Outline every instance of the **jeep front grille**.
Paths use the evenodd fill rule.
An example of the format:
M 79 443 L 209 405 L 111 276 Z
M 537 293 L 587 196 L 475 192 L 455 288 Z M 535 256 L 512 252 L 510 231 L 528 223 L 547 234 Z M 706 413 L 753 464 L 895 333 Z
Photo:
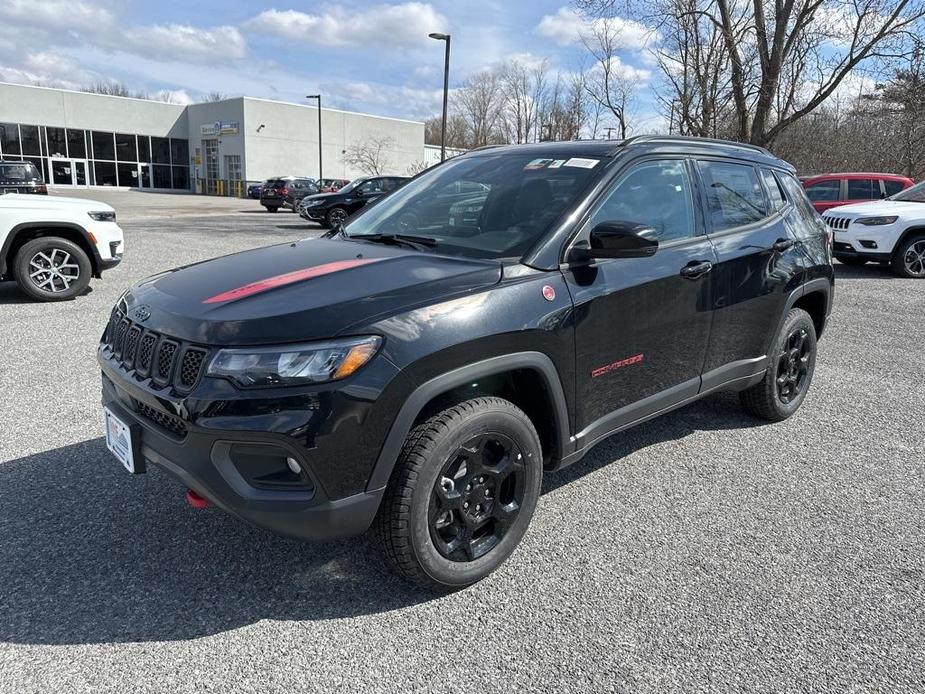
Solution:
M 104 345 L 123 370 L 132 375 L 139 381 L 149 378 L 159 387 L 171 386 L 180 391 L 188 392 L 197 386 L 201 379 L 209 352 L 208 348 L 183 341 L 146 329 L 141 325 L 130 320 L 117 308 L 113 312 L 103 336 Z
M 843 217 L 831 215 L 826 215 L 822 218 L 830 228 L 841 231 L 846 230 L 852 219 Z
M 160 427 L 168 431 L 181 438 L 185 437 L 187 433 L 187 427 L 183 420 L 178 417 L 166 413 L 152 407 L 140 401 L 133 399 L 134 406 L 137 412 Z

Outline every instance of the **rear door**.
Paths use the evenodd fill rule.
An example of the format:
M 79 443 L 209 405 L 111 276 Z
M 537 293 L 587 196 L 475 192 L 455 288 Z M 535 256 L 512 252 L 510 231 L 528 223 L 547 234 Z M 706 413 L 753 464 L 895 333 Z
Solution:
M 871 178 L 851 178 L 846 180 L 846 199 L 845 204 L 861 202 L 867 202 L 881 199 L 882 195 L 879 181 Z
M 798 282 L 805 260 L 785 219 L 787 201 L 774 176 L 747 162 L 721 159 L 700 159 L 697 163 L 709 236 L 718 257 L 718 264 L 712 273 L 713 324 L 703 370 L 703 389 L 707 390 L 735 378 L 744 378 L 763 371 L 772 333 L 777 329 L 778 322 L 792 287 Z
M 659 236 L 659 248 L 653 256 L 643 258 L 593 259 L 568 264 L 562 267 L 575 307 L 577 425 L 584 444 L 616 428 L 698 394 L 701 370 L 710 332 L 710 272 L 716 257 L 698 222 L 697 197 L 691 165 L 684 156 L 664 156 L 632 162 L 618 177 L 593 211 L 573 243 L 587 243 L 592 227 L 603 221 L 629 221 L 653 227 Z

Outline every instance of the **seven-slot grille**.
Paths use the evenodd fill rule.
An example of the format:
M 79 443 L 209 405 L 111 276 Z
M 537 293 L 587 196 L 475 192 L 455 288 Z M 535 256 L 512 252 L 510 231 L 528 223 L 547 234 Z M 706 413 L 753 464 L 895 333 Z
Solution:
M 104 336 L 104 342 L 110 349 L 114 358 L 127 371 L 133 370 L 138 381 L 150 377 L 157 386 L 171 386 L 182 391 L 192 390 L 200 381 L 208 350 L 204 347 L 177 340 L 143 328 L 126 317 L 125 313 L 117 308 L 112 314 Z
M 851 218 L 847 218 L 829 215 L 824 215 L 823 219 L 830 228 L 841 231 L 846 230 L 851 222 Z

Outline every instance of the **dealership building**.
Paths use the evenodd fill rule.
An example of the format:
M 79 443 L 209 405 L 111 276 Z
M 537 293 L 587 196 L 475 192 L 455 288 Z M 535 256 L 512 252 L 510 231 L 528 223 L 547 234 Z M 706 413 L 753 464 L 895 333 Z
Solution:
M 0 159 L 33 161 L 51 187 L 81 187 L 104 186 L 226 194 L 238 194 L 246 183 L 258 182 L 274 176 L 293 175 L 317 178 L 319 171 L 319 128 L 317 107 L 246 97 L 240 97 L 186 106 L 148 100 L 108 96 L 58 89 L 0 83 Z M 383 173 L 404 174 L 434 160 L 434 148 L 424 146 L 424 123 L 324 108 L 321 112 L 321 151 L 324 177 L 351 179 L 366 173 L 344 161 L 349 148 L 371 143 L 385 143 L 381 156 Z

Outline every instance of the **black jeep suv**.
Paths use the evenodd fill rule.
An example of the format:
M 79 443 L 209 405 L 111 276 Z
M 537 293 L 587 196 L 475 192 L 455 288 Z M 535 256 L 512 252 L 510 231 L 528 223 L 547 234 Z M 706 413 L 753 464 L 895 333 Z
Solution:
M 318 194 L 304 197 L 296 209 L 303 218 L 320 223 L 323 227 L 334 227 L 345 222 L 348 217 L 373 202 L 397 189 L 408 179 L 400 176 L 376 176 L 356 179 L 334 192 Z
M 524 535 L 539 498 L 542 474 L 578 461 L 598 440 L 721 389 L 739 390 L 744 408 L 765 420 L 783 420 L 799 409 L 813 378 L 817 344 L 830 312 L 834 289 L 829 232 L 808 201 L 790 166 L 757 147 L 706 140 L 648 136 L 620 142 L 574 142 L 487 148 L 456 157 L 419 176 L 324 237 L 239 253 L 157 275 L 131 288 L 117 303 L 99 347 L 107 444 L 131 472 L 158 464 L 183 481 L 192 504 L 214 503 L 229 513 L 278 533 L 312 540 L 361 534 L 372 526 L 388 560 L 406 577 L 432 586 L 459 587 L 483 578 L 510 555 Z

